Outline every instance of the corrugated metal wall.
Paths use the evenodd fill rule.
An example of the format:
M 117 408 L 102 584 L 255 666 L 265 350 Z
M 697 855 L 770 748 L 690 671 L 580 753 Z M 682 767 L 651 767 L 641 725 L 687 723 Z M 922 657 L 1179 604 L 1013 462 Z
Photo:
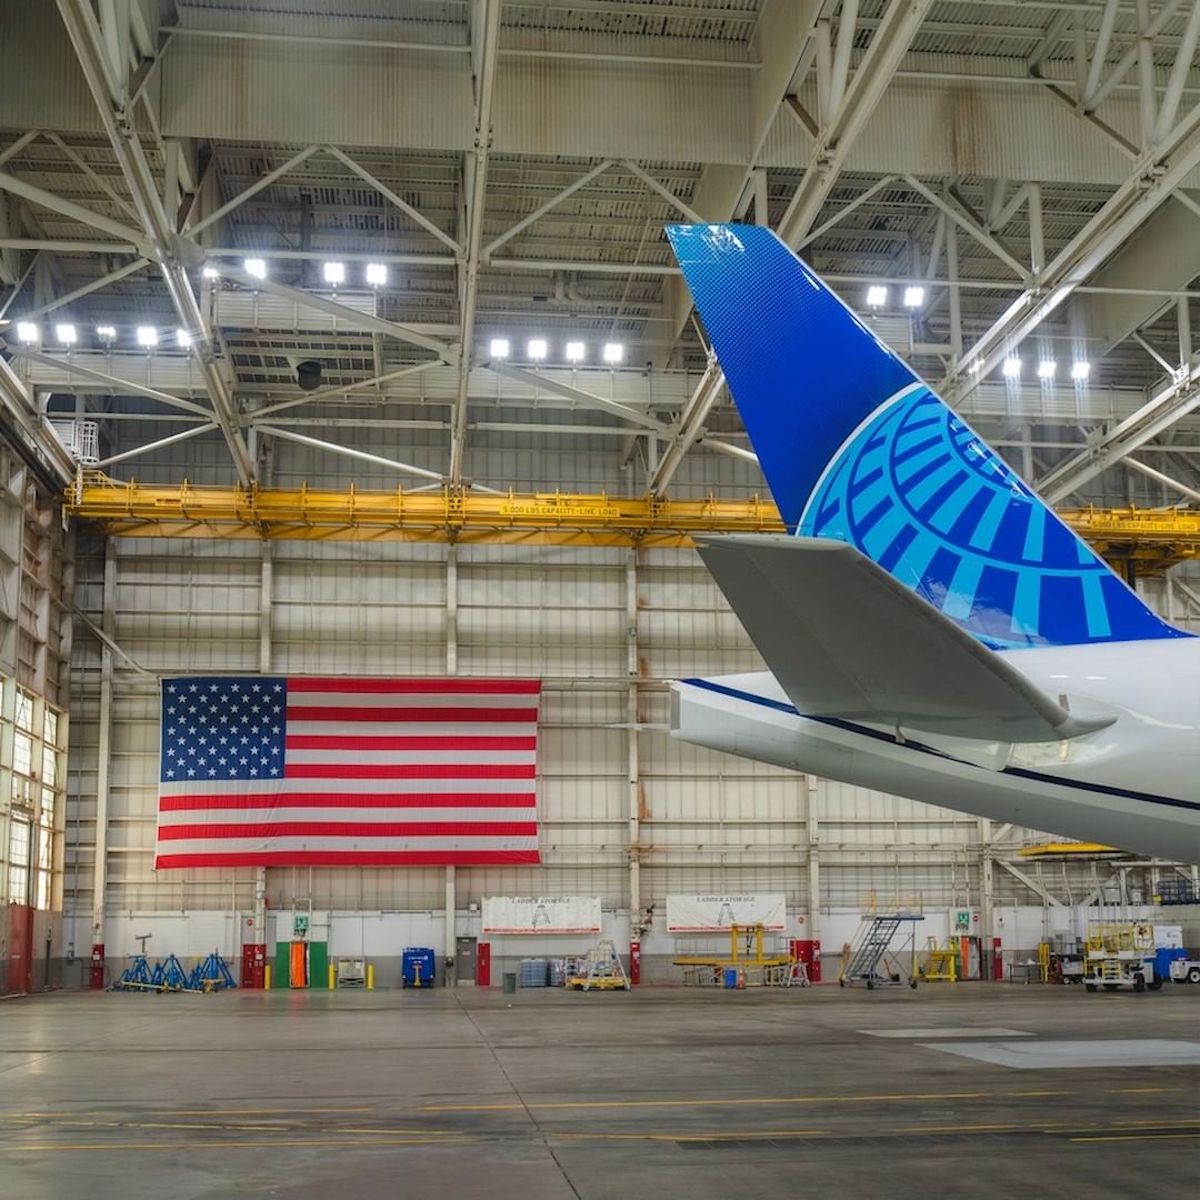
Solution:
M 112 914 L 254 909 L 253 871 L 152 872 L 157 769 L 158 705 L 156 673 L 257 671 L 263 658 L 276 673 L 443 674 L 452 660 L 462 675 L 527 674 L 545 679 L 539 797 L 544 863 L 539 868 L 459 869 L 456 884 L 460 910 L 490 894 L 599 894 L 610 913 L 630 906 L 630 817 L 640 821 L 640 906 L 662 911 L 667 893 L 783 891 L 793 914 L 854 909 L 870 897 L 921 896 L 928 909 L 979 903 L 984 870 L 979 821 L 904 799 L 793 774 L 679 743 L 652 729 L 629 730 L 631 686 L 640 724 L 666 724 L 669 677 L 758 669 L 758 657 L 694 552 L 483 546 L 287 542 L 270 545 L 269 597 L 264 611 L 263 548 L 255 542 L 80 538 L 76 603 L 99 624 L 105 552 L 115 556 L 114 636 L 149 676 L 115 664 L 106 910 Z M 67 907 L 86 922 L 92 904 L 100 676 L 99 646 L 91 636 L 78 638 L 73 659 L 72 744 L 66 870 Z M 510 434 L 473 447 L 468 469 L 478 479 L 536 488 L 548 479 L 575 480 L 577 487 L 637 492 L 642 480 L 623 474 L 611 445 L 594 439 Z M 268 871 L 267 898 L 274 909 L 302 903 L 337 911 L 435 912 L 444 906 L 442 870 L 304 870 Z M 225 481 L 229 470 L 224 444 L 206 437 L 164 452 L 136 472 L 141 479 Z M 698 452 L 688 457 L 677 480 L 684 493 L 761 491 L 761 476 L 747 464 Z M 337 464 L 314 450 L 277 443 L 270 476 L 281 485 L 340 486 Z M 373 451 L 435 466 L 444 461 L 443 434 L 395 429 L 362 434 Z M 1041 882 L 1057 894 L 1078 899 L 1097 886 L 1091 865 L 1049 868 Z M 997 868 L 993 886 L 994 904 L 1039 903 L 1031 889 Z M 133 444 L 158 433 L 126 422 L 121 434 Z M 395 486 L 395 477 L 363 472 L 363 487 Z M 1188 615 L 1180 592 L 1175 615 L 1200 627 L 1200 609 Z M 452 580 L 458 613 L 451 633 L 446 601 Z M 630 783 L 630 737 L 637 740 L 636 778 Z M 1160 588 L 1152 584 L 1150 597 L 1165 608 Z M 815 857 L 809 815 L 817 817 Z

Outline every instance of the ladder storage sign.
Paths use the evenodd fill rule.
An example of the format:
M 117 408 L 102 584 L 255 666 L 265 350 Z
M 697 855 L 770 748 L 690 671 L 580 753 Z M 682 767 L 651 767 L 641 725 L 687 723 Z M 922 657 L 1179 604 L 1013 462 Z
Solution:
M 667 928 L 670 933 L 698 933 L 728 930 L 732 925 L 747 926 L 761 925 L 767 931 L 783 931 L 786 927 L 786 898 L 783 893 L 775 894 L 721 896 L 667 895 Z

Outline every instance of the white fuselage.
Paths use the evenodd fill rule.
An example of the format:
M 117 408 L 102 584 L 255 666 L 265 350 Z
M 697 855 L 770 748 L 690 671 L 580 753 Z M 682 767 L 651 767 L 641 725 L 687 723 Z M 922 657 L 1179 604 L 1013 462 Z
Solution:
M 1071 711 L 1116 717 L 1106 728 L 1065 742 L 1004 744 L 924 735 L 914 729 L 898 731 L 799 714 L 769 671 L 675 682 L 671 735 L 711 748 L 1017 825 L 1128 849 L 1182 863 L 1200 863 L 1200 639 L 1173 639 L 1004 651 L 1005 659 L 1048 695 L 1064 699 Z

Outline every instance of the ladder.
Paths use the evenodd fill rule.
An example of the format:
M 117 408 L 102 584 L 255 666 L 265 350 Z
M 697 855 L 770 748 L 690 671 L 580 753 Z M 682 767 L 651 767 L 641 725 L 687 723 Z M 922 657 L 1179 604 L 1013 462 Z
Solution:
M 901 950 L 908 944 L 915 960 L 915 942 L 916 922 L 924 919 L 921 913 L 896 911 L 892 913 L 864 915 L 862 924 L 844 959 L 838 982 L 843 987 L 858 981 L 864 982 L 869 989 L 878 986 L 887 986 L 899 982 L 899 978 L 883 968 L 894 937 L 904 924 L 910 924 L 911 928 L 901 945 Z M 910 986 L 916 987 L 915 963 L 909 980 Z
M 852 947 L 848 962 L 843 969 L 838 981 L 843 984 L 862 980 L 870 988 L 876 983 L 889 982 L 878 968 L 900 925 L 900 917 L 893 915 L 875 915 L 861 927 Z

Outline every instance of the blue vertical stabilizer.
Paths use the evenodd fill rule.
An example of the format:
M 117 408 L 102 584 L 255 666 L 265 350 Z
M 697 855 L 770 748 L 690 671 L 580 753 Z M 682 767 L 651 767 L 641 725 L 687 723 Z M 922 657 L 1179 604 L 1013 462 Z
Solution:
M 668 235 L 786 525 L 793 533 L 848 542 L 965 630 L 993 649 L 1191 636 L 1164 623 L 1139 597 L 772 232 L 756 225 L 669 226 Z

